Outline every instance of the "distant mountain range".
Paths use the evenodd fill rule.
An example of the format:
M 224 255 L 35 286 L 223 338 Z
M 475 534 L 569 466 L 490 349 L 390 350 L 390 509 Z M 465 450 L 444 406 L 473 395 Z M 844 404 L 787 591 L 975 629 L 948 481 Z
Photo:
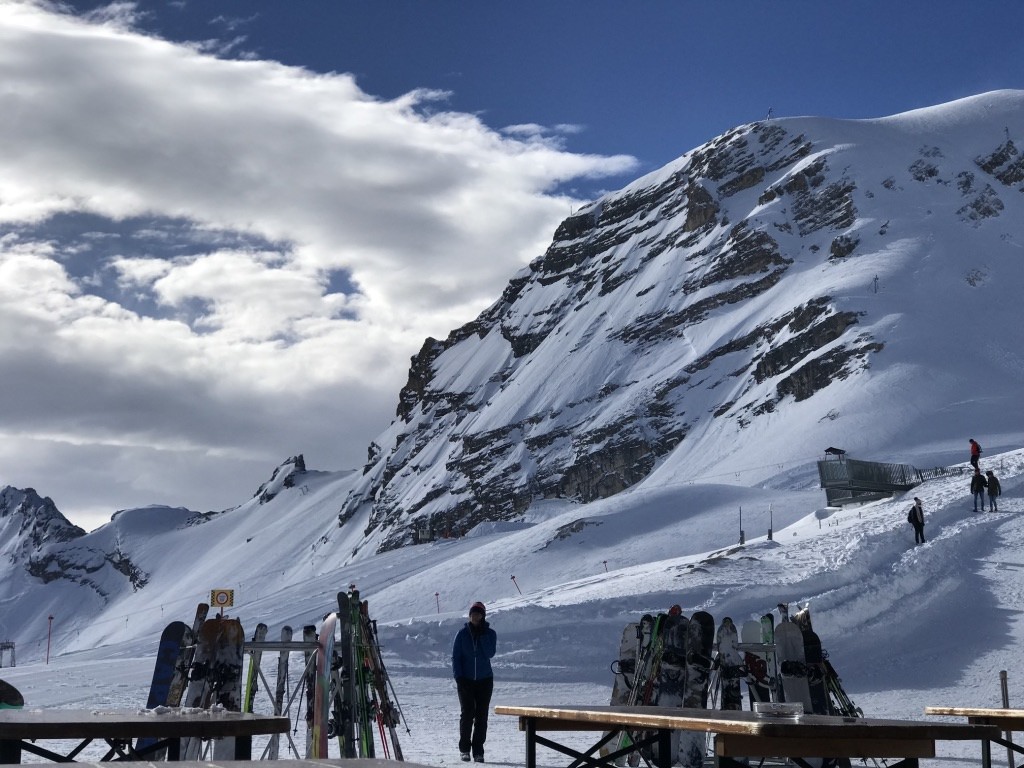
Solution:
M 588 204 L 561 223 L 547 251 L 517 275 L 490 309 L 443 340 L 427 339 L 413 362 L 392 423 L 369 448 L 367 464 L 357 473 L 309 472 L 300 456 L 287 460 L 249 502 L 214 515 L 163 507 L 126 510 L 89 535 L 67 522 L 52 503 L 31 489 L 0 489 L 0 605 L 8 607 L 0 635 L 57 600 L 78 594 L 76 611 L 89 611 L 171 579 L 155 569 L 172 551 L 183 569 L 217 574 L 217 547 L 251 547 L 253 568 L 280 570 L 282 580 L 317 565 L 329 567 L 432 538 L 461 535 L 483 523 L 515 522 L 542 500 L 561 499 L 586 504 L 642 483 L 654 489 L 705 483 L 816 485 L 812 462 L 831 444 L 880 459 L 933 461 L 926 446 L 991 430 L 1024 430 L 1024 412 L 1017 404 L 1024 379 L 1024 330 L 1018 309 L 1024 282 L 1024 91 L 1002 91 L 878 120 L 775 119 L 737 127 L 621 190 Z M 281 547 L 273 532 L 303 529 L 303 547 Z M 9 608 L 31 594 L 30 608 Z

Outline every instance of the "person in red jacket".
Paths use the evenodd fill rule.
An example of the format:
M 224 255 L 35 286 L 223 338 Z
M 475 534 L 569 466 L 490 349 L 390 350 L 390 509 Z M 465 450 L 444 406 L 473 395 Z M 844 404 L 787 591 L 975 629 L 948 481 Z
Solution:
M 979 470 L 979 461 L 982 450 L 980 445 L 973 439 L 969 439 L 970 449 L 970 463 L 975 470 Z

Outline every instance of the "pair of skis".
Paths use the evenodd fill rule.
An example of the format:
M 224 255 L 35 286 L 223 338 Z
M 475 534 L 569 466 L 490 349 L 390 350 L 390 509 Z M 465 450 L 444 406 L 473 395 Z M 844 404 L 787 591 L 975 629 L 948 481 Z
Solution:
M 315 665 L 312 669 L 310 719 L 311 743 L 309 753 L 311 758 L 326 758 L 329 738 L 337 737 L 342 758 L 372 758 L 376 756 L 374 725 L 379 733 L 379 745 L 383 757 L 404 760 L 398 736 L 401 711 L 381 653 L 376 624 L 369 616 L 367 602 L 360 600 L 359 592 L 353 588 L 338 594 L 338 610 L 325 618 L 318 639 Z

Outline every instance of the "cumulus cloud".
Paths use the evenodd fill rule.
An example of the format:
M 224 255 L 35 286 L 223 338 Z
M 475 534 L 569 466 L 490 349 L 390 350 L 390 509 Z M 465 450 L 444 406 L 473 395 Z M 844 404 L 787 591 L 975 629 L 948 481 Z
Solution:
M 270 61 L 220 59 L 203 46 L 178 45 L 137 32 L 135 5 L 119 2 L 87 17 L 74 17 L 43 3 L 0 0 L 0 241 L 0 357 L 4 362 L 0 424 L 0 483 L 37 486 L 70 515 L 152 502 L 215 508 L 238 502 L 286 455 L 305 451 L 312 466 L 329 469 L 359 466 L 371 437 L 387 425 L 412 355 L 427 335 L 442 336 L 492 302 L 515 271 L 542 251 L 574 201 L 556 191 L 568 181 L 627 173 L 636 166 L 632 157 L 573 154 L 554 141 L 575 127 L 492 130 L 476 116 L 443 110 L 445 93 L 423 89 L 386 101 L 363 92 L 349 74 L 320 74 Z M 89 528 L 102 520 L 78 520 Z

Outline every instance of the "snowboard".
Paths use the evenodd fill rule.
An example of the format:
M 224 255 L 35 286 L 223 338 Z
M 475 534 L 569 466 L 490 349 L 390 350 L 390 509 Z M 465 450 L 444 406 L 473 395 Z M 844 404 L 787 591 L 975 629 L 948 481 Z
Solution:
M 799 608 L 792 616 L 791 620 L 803 631 L 807 631 L 812 629 L 810 609 L 808 604 L 801 608 Z
M 806 672 L 812 709 L 815 714 L 829 715 L 834 714 L 831 707 L 825 681 L 823 653 L 820 640 L 817 634 L 811 628 L 802 631 Z
M 716 629 L 714 618 L 707 611 L 697 611 L 691 616 L 691 621 L 695 621 L 701 626 L 701 645 L 696 668 L 702 672 L 700 681 L 701 688 L 701 707 L 707 708 L 709 691 L 708 683 L 713 657 L 714 642 Z M 690 685 L 689 678 L 690 674 L 688 670 L 688 686 Z M 688 646 L 688 656 L 692 653 Z
M 232 711 L 241 711 L 242 695 L 241 679 L 242 675 L 245 637 L 240 620 L 218 616 L 204 622 L 200 629 L 192 672 L 184 706 L 207 709 L 216 705 Z M 234 738 L 217 739 L 214 746 L 214 757 L 220 759 L 233 757 L 234 751 Z M 182 760 L 198 760 L 201 743 L 199 738 L 185 739 L 182 748 Z
M 801 702 L 806 713 L 814 712 L 806 671 L 803 634 L 794 622 L 786 621 L 781 623 L 774 629 L 776 650 L 783 691 L 787 702 Z
M 184 622 L 176 621 L 166 626 L 160 637 L 154 671 L 147 700 L 146 708 L 150 709 L 166 705 L 171 682 L 175 671 L 175 667 L 188 626 Z
M 742 710 L 742 693 L 740 683 L 746 673 L 743 660 L 736 646 L 739 640 L 735 624 L 730 617 L 724 617 L 716 633 L 716 644 L 718 649 L 719 673 L 721 695 L 720 708 L 724 710 Z
M 176 621 L 167 625 L 163 631 L 159 641 L 156 660 L 146 705 L 147 710 L 166 706 L 177 663 L 189 628 L 184 622 Z M 136 741 L 135 752 L 146 751 L 158 741 L 153 737 L 143 737 Z
M 642 624 L 644 620 L 653 621 L 652 617 L 644 616 L 641 622 L 630 622 L 624 628 L 620 640 L 617 660 L 612 662 L 613 682 L 610 704 L 614 706 L 620 706 L 628 704 L 636 673 L 637 659 L 641 649 L 643 640 L 643 633 Z M 606 743 L 600 750 L 601 757 L 607 757 L 611 749 Z M 610 732 L 605 732 L 606 738 Z M 647 630 L 649 635 L 649 623 Z
M 746 679 L 751 710 L 754 702 L 770 702 L 770 681 L 765 652 L 754 648 L 764 648 L 761 631 L 761 623 L 757 620 L 747 620 L 741 627 L 741 639 L 744 646 L 744 663 L 746 670 Z
M 692 615 L 687 625 L 686 642 L 686 671 L 682 702 L 683 708 L 706 708 L 708 691 L 708 682 L 712 660 L 711 656 L 715 631 L 713 618 L 705 612 L 699 611 Z M 686 732 L 681 734 L 676 755 L 679 763 L 685 768 L 700 768 L 703 763 L 707 736 L 703 733 Z
M 662 652 L 658 672 L 657 697 L 655 703 L 660 707 L 672 707 L 677 708 L 682 706 L 686 672 L 686 660 L 689 620 L 680 613 L 671 613 L 663 619 L 661 630 Z M 681 741 L 691 735 L 673 729 L 670 736 L 670 755 L 680 755 Z
M 14 686 L 0 678 L 0 710 L 7 709 L 21 709 L 24 705 L 24 698 L 20 691 Z
M 259 622 L 252 638 L 254 645 L 250 652 L 249 664 L 245 687 L 243 712 L 253 712 L 254 701 L 258 688 L 258 681 L 262 657 L 262 649 L 257 646 L 267 639 L 268 627 L 265 623 Z
M 642 635 L 640 622 L 632 622 L 625 626 L 620 640 L 618 656 L 611 666 L 614 676 L 610 704 L 614 706 L 626 704 L 632 687 L 633 676 L 635 675 L 638 652 Z

